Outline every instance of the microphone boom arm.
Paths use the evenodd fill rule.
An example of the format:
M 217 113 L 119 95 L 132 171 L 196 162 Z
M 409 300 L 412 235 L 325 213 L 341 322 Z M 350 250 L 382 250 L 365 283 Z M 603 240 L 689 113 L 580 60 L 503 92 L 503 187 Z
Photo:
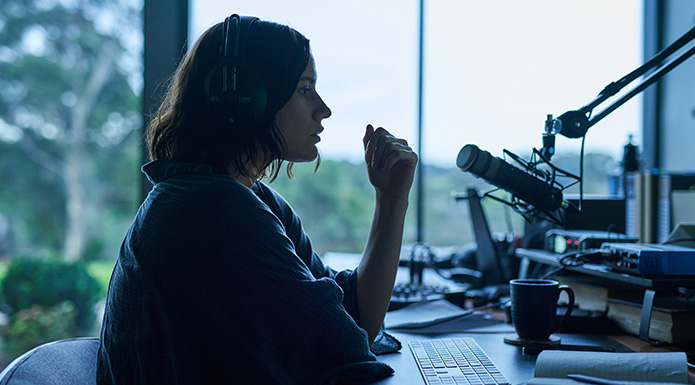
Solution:
M 695 46 L 694 46 L 682 55 L 675 59 L 659 70 L 651 75 L 640 84 L 622 97 L 607 107 L 593 118 L 589 119 L 589 125 L 587 129 L 595 124 L 630 99 L 641 92 L 653 83 L 657 81 L 667 73 L 686 60 L 694 54 L 695 54 Z
M 614 102 L 592 118 L 591 116 L 593 109 L 617 93 L 628 84 L 655 67 L 659 66 L 664 60 L 690 42 L 695 39 L 695 26 L 673 43 L 661 51 L 641 66 L 616 82 L 611 83 L 605 87 L 593 101 L 578 110 L 568 111 L 560 116 L 555 120 L 560 122 L 557 132 L 569 138 L 582 138 L 590 128 L 633 97 L 661 78 L 695 53 L 695 47 L 691 48 L 675 58 L 652 74 L 636 87 Z M 569 127 L 562 127 L 569 123 Z

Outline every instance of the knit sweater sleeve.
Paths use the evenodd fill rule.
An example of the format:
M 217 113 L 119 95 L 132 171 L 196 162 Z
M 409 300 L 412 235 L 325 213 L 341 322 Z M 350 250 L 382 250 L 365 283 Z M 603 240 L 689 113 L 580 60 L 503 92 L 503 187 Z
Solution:
M 354 270 L 345 270 L 337 271 L 324 264 L 320 256 L 314 251 L 309 237 L 305 232 L 300 218 L 285 199 L 273 189 L 262 183 L 257 183 L 254 187 L 254 191 L 259 197 L 279 219 L 291 241 L 294 245 L 296 254 L 307 266 L 315 278 L 329 278 L 335 281 L 344 293 L 343 306 L 350 316 L 359 324 L 360 320 L 358 310 L 356 284 L 356 275 Z

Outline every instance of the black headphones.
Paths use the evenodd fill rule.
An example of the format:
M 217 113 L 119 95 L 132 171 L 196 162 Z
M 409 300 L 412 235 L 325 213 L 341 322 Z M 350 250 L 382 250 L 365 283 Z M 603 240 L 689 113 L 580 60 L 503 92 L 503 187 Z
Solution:
M 223 41 L 220 47 L 220 62 L 205 78 L 205 90 L 209 108 L 211 113 L 218 116 L 220 120 L 234 127 L 242 126 L 251 127 L 259 121 L 265 113 L 267 100 L 267 91 L 263 79 L 254 68 L 246 65 L 244 56 L 246 39 L 251 26 L 259 18 L 233 14 L 225 19 L 223 26 Z

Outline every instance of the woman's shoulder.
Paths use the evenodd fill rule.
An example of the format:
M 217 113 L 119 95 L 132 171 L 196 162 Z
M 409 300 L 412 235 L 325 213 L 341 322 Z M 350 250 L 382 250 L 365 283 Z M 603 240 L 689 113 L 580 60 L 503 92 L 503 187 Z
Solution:
M 254 185 L 252 189 L 256 196 L 267 205 L 277 215 L 282 217 L 287 216 L 296 216 L 296 215 L 293 209 L 283 196 L 274 189 L 261 181 L 257 181 Z
M 261 181 L 257 181 L 252 188 L 253 192 L 263 200 L 283 202 L 286 204 L 287 203 L 283 196 L 274 189 L 267 184 Z
M 147 205 L 167 206 L 177 212 L 187 211 L 189 209 L 196 211 L 198 216 L 204 215 L 209 212 L 213 216 L 221 215 L 227 210 L 235 210 L 262 209 L 264 205 L 252 191 L 235 178 L 225 175 L 214 173 L 209 166 L 191 163 L 168 161 L 153 161 L 143 166 L 143 172 L 154 185 L 146 201 Z

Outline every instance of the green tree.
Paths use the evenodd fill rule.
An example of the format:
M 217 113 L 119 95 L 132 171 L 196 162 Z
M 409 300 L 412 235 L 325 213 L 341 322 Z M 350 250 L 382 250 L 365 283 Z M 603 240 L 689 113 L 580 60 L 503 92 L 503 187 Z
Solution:
M 3 152 L 3 174 L 13 174 L 8 169 L 25 162 L 32 162 L 39 166 L 38 172 L 44 175 L 50 190 L 26 190 L 24 195 L 15 197 L 14 202 L 25 201 L 40 202 L 45 195 L 61 201 L 62 215 L 50 209 L 62 223 L 58 224 L 64 258 L 71 262 L 82 257 L 90 241 L 100 230 L 100 221 L 88 219 L 91 213 L 103 214 L 105 204 L 110 200 L 133 202 L 134 194 L 114 198 L 113 187 L 125 177 L 115 175 L 136 167 L 123 167 L 124 162 L 134 160 L 133 149 L 141 123 L 139 104 L 141 69 L 141 3 L 125 0 L 3 0 L 0 4 L 0 140 L 12 144 L 18 151 Z M 14 217 L 18 215 L 15 206 L 22 207 L 22 216 L 33 217 L 26 205 L 6 201 L 4 210 L 14 210 Z M 17 176 L 5 183 L 16 183 L 23 178 L 35 178 L 37 173 Z M 20 165 L 22 172 L 28 172 L 32 167 Z M 133 175 L 128 181 L 138 181 Z

